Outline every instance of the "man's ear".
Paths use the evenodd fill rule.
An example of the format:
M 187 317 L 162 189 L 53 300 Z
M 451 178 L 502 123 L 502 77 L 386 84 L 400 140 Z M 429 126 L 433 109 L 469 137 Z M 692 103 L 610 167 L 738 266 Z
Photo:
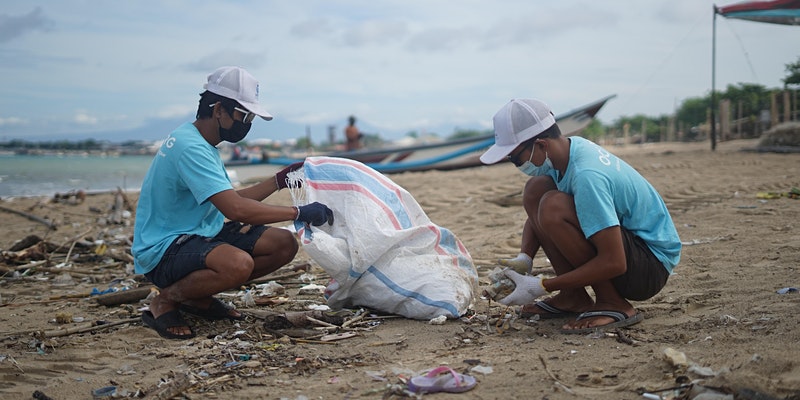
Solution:
M 217 102 L 213 104 L 212 115 L 212 117 L 216 117 L 219 118 L 222 116 L 219 114 L 221 111 L 221 102 L 217 101 Z

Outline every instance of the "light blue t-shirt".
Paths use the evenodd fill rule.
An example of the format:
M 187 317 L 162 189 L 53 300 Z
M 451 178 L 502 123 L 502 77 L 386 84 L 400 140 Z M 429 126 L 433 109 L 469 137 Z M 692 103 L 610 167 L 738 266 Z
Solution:
M 631 166 L 595 143 L 580 137 L 570 137 L 571 145 L 568 166 L 562 179 L 556 180 L 558 189 L 573 196 L 581 229 L 587 239 L 603 229 L 614 226 L 622 226 L 645 241 L 650 249 L 670 273 L 679 262 L 681 249 L 681 243 L 676 229 L 664 202 L 653 186 Z
M 233 188 L 217 149 L 206 141 L 192 123 L 185 123 L 170 134 L 161 146 L 153 160 L 143 182 L 137 206 L 132 249 L 136 273 L 144 274 L 152 270 L 159 262 L 169 245 L 180 235 L 189 234 L 212 237 L 219 233 L 224 223 L 224 215 L 207 199 L 215 194 Z

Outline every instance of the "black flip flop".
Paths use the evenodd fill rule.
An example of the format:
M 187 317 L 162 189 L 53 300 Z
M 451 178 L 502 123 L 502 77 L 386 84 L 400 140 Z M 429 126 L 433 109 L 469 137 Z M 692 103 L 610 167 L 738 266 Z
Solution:
M 180 304 L 180 310 L 189 314 L 208 320 L 222 320 L 226 319 L 237 320 L 245 319 L 243 315 L 237 317 L 230 314 L 230 311 L 234 309 L 226 305 L 220 300 L 216 298 L 212 298 L 211 305 L 205 309 L 192 306 L 185 304 Z
M 546 319 L 569 318 L 574 317 L 580 314 L 576 312 L 566 311 L 558 308 L 549 304 L 544 301 L 539 301 L 534 304 L 545 312 L 540 313 L 532 312 L 523 312 L 524 306 L 520 307 L 520 318 L 530 318 L 538 315 L 540 319 Z
M 564 334 L 581 334 L 592 333 L 596 331 L 603 331 L 608 329 L 625 327 L 633 325 L 642 321 L 644 318 L 643 313 L 637 312 L 632 316 L 628 316 L 624 313 L 611 310 L 596 310 L 594 311 L 588 311 L 581 314 L 576 318 L 576 321 L 600 316 L 612 318 L 614 322 L 603 325 L 593 327 L 573 329 L 561 329 L 560 332 Z
M 142 316 L 142 321 L 148 326 L 156 331 L 161 336 L 168 339 L 189 339 L 195 337 L 195 333 L 191 326 L 185 321 L 178 310 L 171 310 L 156 318 L 153 315 L 151 311 L 143 311 Z M 169 329 L 175 327 L 189 327 L 191 333 L 183 335 L 172 333 Z

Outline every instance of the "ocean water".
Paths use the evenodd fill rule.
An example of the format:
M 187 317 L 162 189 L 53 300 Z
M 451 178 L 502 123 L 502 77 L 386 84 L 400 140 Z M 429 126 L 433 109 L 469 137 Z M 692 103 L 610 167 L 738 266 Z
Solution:
M 39 196 L 51 196 L 57 193 L 67 193 L 71 191 L 83 190 L 87 192 L 99 192 L 113 190 L 119 187 L 127 191 L 139 191 L 145 175 L 153 157 L 152 155 L 111 156 L 89 155 L 79 155 L 0 155 L 0 197 Z

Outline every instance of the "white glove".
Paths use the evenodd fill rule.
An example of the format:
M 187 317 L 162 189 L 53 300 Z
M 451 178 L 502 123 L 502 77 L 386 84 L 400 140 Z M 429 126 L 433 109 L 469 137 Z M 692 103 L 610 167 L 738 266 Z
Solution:
M 500 265 L 512 268 L 515 271 L 521 274 L 529 274 L 532 269 L 532 258 L 528 255 L 524 253 L 519 253 L 515 258 L 507 259 L 501 259 L 497 261 Z
M 522 275 L 509 268 L 503 270 L 505 275 L 515 283 L 516 287 L 513 292 L 499 301 L 499 303 L 509 306 L 512 305 L 520 305 L 531 304 L 538 298 L 547 294 L 549 292 L 543 287 L 541 276 L 534 276 Z

